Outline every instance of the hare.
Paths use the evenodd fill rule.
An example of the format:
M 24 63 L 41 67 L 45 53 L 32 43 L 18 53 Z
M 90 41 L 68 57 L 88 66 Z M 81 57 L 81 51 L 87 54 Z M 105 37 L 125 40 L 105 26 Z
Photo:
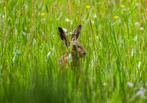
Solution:
M 86 55 L 86 51 L 82 45 L 78 42 L 78 38 L 82 27 L 82 25 L 78 25 L 77 29 L 76 27 L 75 29 L 71 34 L 71 40 L 69 41 L 66 35 L 66 32 L 60 27 L 58 27 L 59 35 L 61 39 L 65 44 L 67 48 L 66 51 L 66 53 L 62 56 L 61 57 L 59 60 L 59 64 L 63 65 L 66 64 L 70 63 L 71 61 L 71 64 L 75 66 L 79 65 L 79 60 L 80 58 L 85 56 Z

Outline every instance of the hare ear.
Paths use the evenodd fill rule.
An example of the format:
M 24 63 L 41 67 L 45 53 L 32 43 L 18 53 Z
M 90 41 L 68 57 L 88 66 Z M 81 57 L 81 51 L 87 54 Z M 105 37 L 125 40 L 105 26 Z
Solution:
M 58 29 L 61 40 L 65 42 L 66 46 L 69 46 L 69 42 L 66 36 L 66 34 L 64 30 L 60 27 L 58 27 Z
M 71 37 L 71 38 L 75 40 L 78 39 L 82 26 L 83 25 L 78 25 L 78 27 L 72 32 Z

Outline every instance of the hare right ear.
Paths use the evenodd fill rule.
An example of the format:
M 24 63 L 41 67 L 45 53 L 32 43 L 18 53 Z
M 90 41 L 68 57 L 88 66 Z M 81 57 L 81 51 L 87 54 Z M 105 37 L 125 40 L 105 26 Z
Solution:
M 58 27 L 58 29 L 61 40 L 65 42 L 66 46 L 69 46 L 69 42 L 66 36 L 66 34 L 64 30 L 60 27 Z
M 75 40 L 78 39 L 82 26 L 83 25 L 78 25 L 78 27 L 72 32 L 71 37 L 74 41 Z

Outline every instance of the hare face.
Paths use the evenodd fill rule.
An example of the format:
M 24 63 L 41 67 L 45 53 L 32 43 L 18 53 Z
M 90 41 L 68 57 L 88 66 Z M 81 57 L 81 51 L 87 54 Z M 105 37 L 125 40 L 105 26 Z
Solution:
M 78 41 L 74 41 L 73 46 L 73 52 L 76 52 L 79 57 L 84 57 L 86 54 L 86 52 L 84 48 Z
M 72 62 L 76 61 L 77 62 L 79 58 L 84 57 L 86 55 L 86 51 L 83 46 L 79 43 L 77 39 L 78 39 L 81 29 L 82 26 L 80 25 L 72 32 L 71 37 L 71 41 L 68 41 L 68 38 L 67 38 L 64 30 L 60 27 L 58 28 L 61 40 L 64 42 L 67 48 L 66 53 L 62 56 L 61 57 L 59 60 L 59 64 L 63 64 L 68 63 L 69 58 L 70 60 L 70 55 L 71 53 Z

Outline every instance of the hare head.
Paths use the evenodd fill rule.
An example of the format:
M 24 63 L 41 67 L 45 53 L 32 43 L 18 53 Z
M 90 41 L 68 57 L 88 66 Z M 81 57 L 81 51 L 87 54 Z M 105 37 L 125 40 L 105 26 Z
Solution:
M 79 24 L 77 28 L 75 28 L 75 29 L 71 34 L 71 38 L 70 42 L 66 35 L 66 32 L 60 27 L 58 27 L 59 35 L 61 39 L 65 44 L 67 49 L 66 48 L 66 53 L 62 56 L 61 57 L 59 60 L 59 64 L 65 64 L 70 62 L 75 65 L 78 64 L 79 64 L 79 58 L 84 57 L 86 54 L 86 52 L 83 46 L 79 43 L 78 39 L 82 26 L 80 25 Z

